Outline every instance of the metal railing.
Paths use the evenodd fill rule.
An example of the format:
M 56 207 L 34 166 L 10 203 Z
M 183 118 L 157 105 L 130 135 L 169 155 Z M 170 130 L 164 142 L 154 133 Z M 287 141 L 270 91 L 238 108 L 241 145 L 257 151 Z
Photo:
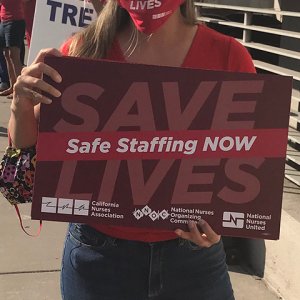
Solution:
M 198 19 L 211 27 L 217 26 L 223 33 L 227 31 L 229 34 L 233 32 L 238 33 L 239 37 L 233 36 L 251 52 L 256 52 L 252 54 L 264 53 L 265 55 L 253 55 L 253 62 L 258 71 L 290 76 L 294 77 L 295 87 L 300 86 L 300 70 L 298 71 L 288 67 L 284 67 L 279 65 L 280 58 L 288 58 L 300 66 L 300 52 L 284 49 L 280 46 L 280 42 L 275 45 L 268 43 L 267 39 L 258 41 L 253 38 L 256 35 L 275 36 L 279 41 L 284 37 L 300 40 L 300 32 L 265 26 L 265 24 L 255 24 L 254 20 L 258 15 L 264 17 L 270 16 L 274 17 L 290 17 L 299 18 L 300 23 L 300 12 L 285 11 L 281 11 L 273 9 L 264 9 L 252 7 L 248 7 L 203 3 L 195 1 L 196 9 L 200 11 Z M 286 172 L 286 177 L 300 185 L 300 161 L 299 154 L 295 157 L 293 154 L 296 148 L 299 152 L 300 146 L 300 92 L 294 87 L 292 97 L 290 122 L 289 143 L 291 147 L 290 152 L 288 145 L 287 164 L 289 165 Z M 263 56 L 268 57 L 275 56 L 279 58 L 275 62 L 261 59 Z M 226 17 L 230 11 L 232 15 L 239 14 L 239 18 L 233 20 Z

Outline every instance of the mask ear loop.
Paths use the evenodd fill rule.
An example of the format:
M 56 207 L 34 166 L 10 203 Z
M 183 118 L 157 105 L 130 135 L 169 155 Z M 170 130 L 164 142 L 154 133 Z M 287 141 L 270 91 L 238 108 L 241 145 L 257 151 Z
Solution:
M 22 229 L 25 233 L 26 234 L 31 237 L 35 237 L 39 235 L 41 231 L 42 227 L 42 220 L 40 220 L 40 225 L 38 233 L 34 235 L 29 234 L 25 229 L 24 229 L 22 220 L 19 210 L 20 209 L 16 206 L 18 205 L 14 205 L 16 211 L 18 215 L 20 223 L 20 225 Z
M 41 231 L 42 227 L 42 220 L 40 220 L 40 225 L 38 233 L 34 235 L 29 234 L 24 228 L 23 225 L 22 219 L 20 214 L 19 209 L 17 205 L 14 205 L 16 211 L 20 222 L 20 225 L 25 234 L 26 234 L 31 237 L 35 237 L 39 235 Z M 12 142 L 11 137 L 9 131 L 8 132 L 9 146 L 12 146 Z

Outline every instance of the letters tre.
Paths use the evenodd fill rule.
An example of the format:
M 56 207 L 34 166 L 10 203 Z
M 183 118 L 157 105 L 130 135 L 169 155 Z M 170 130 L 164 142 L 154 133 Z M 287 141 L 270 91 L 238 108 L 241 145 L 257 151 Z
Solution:
M 63 24 L 69 24 L 73 26 L 79 27 L 83 27 L 87 26 L 92 22 L 92 18 L 91 15 L 92 15 L 94 11 L 93 9 L 83 8 L 84 7 L 79 8 L 75 5 L 68 4 L 64 4 L 58 1 L 51 0 L 47 0 L 47 4 L 51 7 L 49 19 L 52 23 L 53 22 L 57 21 L 62 23 Z M 56 16 L 59 9 L 62 9 L 62 18 L 61 20 L 57 20 Z

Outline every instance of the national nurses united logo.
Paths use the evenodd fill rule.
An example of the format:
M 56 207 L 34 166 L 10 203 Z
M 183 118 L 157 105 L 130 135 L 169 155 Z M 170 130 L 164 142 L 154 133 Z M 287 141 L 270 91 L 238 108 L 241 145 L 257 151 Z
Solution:
M 244 222 L 245 215 L 244 213 L 232 212 L 224 212 L 223 215 L 223 227 L 232 228 L 244 228 Z
M 139 220 L 143 217 L 148 217 L 153 221 L 155 221 L 161 218 L 162 219 L 164 220 L 168 218 L 170 214 L 169 214 L 167 210 L 157 211 L 152 210 L 149 206 L 145 206 L 144 208 L 140 209 L 135 209 L 135 211 L 133 213 L 134 217 L 138 220 Z
M 90 201 L 86 200 L 68 199 L 64 198 L 60 198 L 42 197 L 42 201 L 41 212 L 46 213 L 51 213 L 66 214 L 75 215 L 88 216 L 89 212 L 89 209 Z

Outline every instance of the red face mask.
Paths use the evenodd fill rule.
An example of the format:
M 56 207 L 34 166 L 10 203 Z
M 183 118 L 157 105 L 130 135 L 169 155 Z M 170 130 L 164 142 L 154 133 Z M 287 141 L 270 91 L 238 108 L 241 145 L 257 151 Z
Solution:
M 142 32 L 146 34 L 151 34 L 158 30 L 169 18 L 174 12 L 185 0 L 116 0 L 122 7 L 128 11 L 137 28 Z

